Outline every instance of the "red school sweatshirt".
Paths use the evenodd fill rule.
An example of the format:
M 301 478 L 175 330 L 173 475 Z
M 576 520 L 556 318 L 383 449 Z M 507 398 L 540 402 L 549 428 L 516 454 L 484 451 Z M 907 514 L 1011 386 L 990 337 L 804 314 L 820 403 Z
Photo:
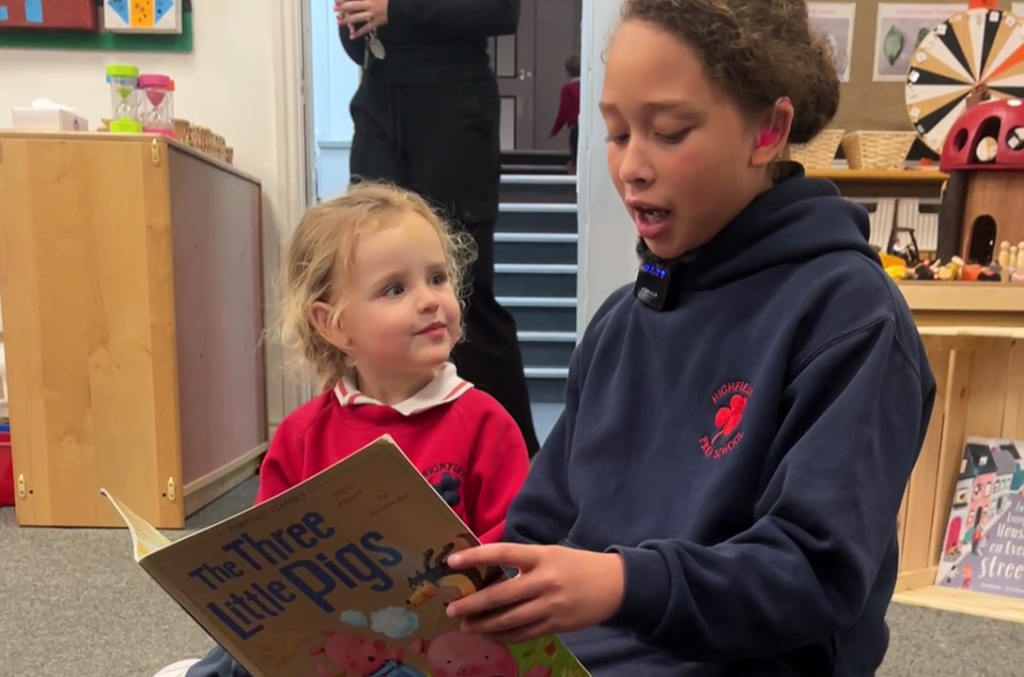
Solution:
M 335 388 L 307 402 L 285 418 L 276 431 L 261 467 L 257 504 L 274 497 L 363 448 L 382 435 L 389 434 L 428 481 L 483 543 L 501 541 L 507 508 L 521 487 L 529 468 L 529 458 L 524 439 L 513 419 L 495 399 L 457 376 L 454 365 L 446 364 L 437 378 L 412 398 L 389 407 L 359 392 L 351 382 L 344 381 Z
M 580 98 L 581 94 L 579 78 L 573 78 L 561 88 L 558 113 L 548 137 L 554 137 L 564 125 L 570 128 L 578 125 L 578 120 L 580 109 Z

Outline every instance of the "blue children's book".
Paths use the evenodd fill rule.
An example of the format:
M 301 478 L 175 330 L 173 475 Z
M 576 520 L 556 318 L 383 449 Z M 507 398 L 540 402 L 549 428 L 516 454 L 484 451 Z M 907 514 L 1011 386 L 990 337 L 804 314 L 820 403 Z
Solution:
M 452 677 L 463 675 L 494 677 L 588 677 L 588 673 L 557 638 L 549 637 L 519 645 L 503 646 L 486 637 L 460 632 L 458 620 L 447 618 L 444 607 L 451 601 L 506 577 L 500 569 L 455 571 L 446 562 L 450 554 L 479 544 L 478 540 L 408 460 L 390 437 L 385 436 L 348 458 L 277 497 L 201 531 L 173 542 L 104 490 L 131 530 L 135 560 L 224 648 L 255 677 L 294 677 L 298 675 L 329 677 Z

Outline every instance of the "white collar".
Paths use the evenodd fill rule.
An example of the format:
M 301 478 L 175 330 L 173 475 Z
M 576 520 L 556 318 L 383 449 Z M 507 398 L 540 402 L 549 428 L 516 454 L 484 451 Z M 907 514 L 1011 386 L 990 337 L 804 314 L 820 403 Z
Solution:
M 458 376 L 455 366 L 448 361 L 441 369 L 436 377 L 422 389 L 411 397 L 389 407 L 403 415 L 409 416 L 455 400 L 474 386 Z M 389 406 L 360 392 L 353 381 L 345 376 L 334 390 L 336 398 L 341 406 L 370 405 Z

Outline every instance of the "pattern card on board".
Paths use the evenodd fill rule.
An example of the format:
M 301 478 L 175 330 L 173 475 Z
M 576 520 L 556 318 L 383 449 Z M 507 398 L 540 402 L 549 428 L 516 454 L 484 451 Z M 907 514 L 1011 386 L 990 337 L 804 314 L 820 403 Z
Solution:
M 182 0 L 106 0 L 104 7 L 104 27 L 107 31 L 123 33 L 180 33 L 182 28 Z

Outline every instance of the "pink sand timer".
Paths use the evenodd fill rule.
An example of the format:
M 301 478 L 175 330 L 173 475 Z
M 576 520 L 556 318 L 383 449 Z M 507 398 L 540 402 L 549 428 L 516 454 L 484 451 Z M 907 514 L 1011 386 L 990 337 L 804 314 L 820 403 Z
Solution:
M 139 72 L 137 67 L 126 64 L 111 64 L 106 67 L 106 77 L 110 87 L 111 96 L 112 118 L 109 125 L 110 132 L 117 133 L 137 133 L 142 131 L 142 126 L 139 122 L 138 115 L 138 94 L 136 89 Z
M 161 134 L 170 137 L 174 137 L 173 105 L 173 83 L 168 76 L 156 74 L 145 74 L 139 76 L 138 87 L 142 94 L 142 108 L 140 119 L 145 133 Z

